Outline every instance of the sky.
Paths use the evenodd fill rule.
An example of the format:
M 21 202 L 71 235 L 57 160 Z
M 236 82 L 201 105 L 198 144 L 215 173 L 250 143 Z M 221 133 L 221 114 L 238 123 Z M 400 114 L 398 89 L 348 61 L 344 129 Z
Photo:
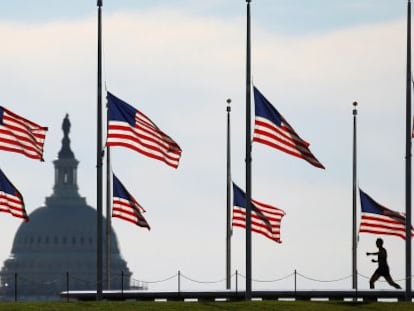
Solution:
M 311 143 L 310 149 L 327 169 L 320 170 L 299 159 L 261 145 L 253 144 L 252 185 L 254 199 L 277 206 L 286 212 L 281 229 L 281 245 L 253 234 L 253 280 L 275 280 L 291 274 L 295 270 L 310 278 L 321 280 L 347 279 L 343 281 L 324 283 L 298 277 L 298 289 L 351 288 L 351 276 L 352 176 L 352 103 L 358 101 L 358 185 L 378 201 L 394 210 L 404 211 L 406 0 L 369 0 L 252 0 L 252 73 L 254 83 L 291 124 L 300 136 Z M 135 279 L 146 281 L 161 280 L 180 272 L 191 279 L 203 281 L 223 280 L 225 275 L 226 167 L 226 98 L 232 98 L 231 127 L 232 179 L 244 189 L 245 107 L 245 2 L 233 0 L 192 1 L 188 0 L 103 0 L 103 75 L 108 90 L 141 110 L 180 145 L 183 151 L 179 168 L 175 170 L 162 163 L 125 149 L 112 149 L 112 169 L 147 211 L 146 217 L 152 229 L 148 231 L 117 219 L 112 220 L 122 252 Z M 0 104 L 50 129 L 45 144 L 45 163 L 34 161 L 17 154 L 0 153 L 3 170 L 23 194 L 28 212 L 44 205 L 44 198 L 52 193 L 54 178 L 53 160 L 57 157 L 62 137 L 61 122 L 67 112 L 71 118 L 71 148 L 79 160 L 78 179 L 81 194 L 94 208 L 96 201 L 96 1 L 18 0 L 0 2 L 0 39 L 2 43 L 0 63 Z M 358 253 L 359 289 L 369 288 L 368 279 L 376 267 L 364 253 L 375 250 L 375 235 L 360 234 Z M 404 278 L 405 268 L 404 240 L 393 237 L 384 237 L 391 273 L 396 281 Z M 22 221 L 2 213 L 0 220 L 2 231 L 0 262 L 9 257 L 14 235 Z M 232 270 L 245 275 L 245 231 L 235 227 L 232 239 Z M 279 282 L 253 282 L 253 289 L 293 289 L 293 277 Z M 183 280 L 181 289 L 225 289 L 225 283 L 201 284 Z M 148 284 L 151 290 L 176 289 L 175 279 L 167 282 Z M 389 288 L 387 284 L 379 283 L 377 288 Z M 239 288 L 245 287 L 241 278 Z

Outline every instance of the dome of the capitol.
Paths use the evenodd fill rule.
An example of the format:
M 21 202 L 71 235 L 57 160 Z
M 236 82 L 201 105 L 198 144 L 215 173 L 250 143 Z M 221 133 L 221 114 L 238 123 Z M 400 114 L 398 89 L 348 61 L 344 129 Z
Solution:
M 58 154 L 58 159 L 53 162 L 55 167 L 55 182 L 52 195 L 46 198 L 45 206 L 37 208 L 29 215 L 30 221 L 21 224 L 15 236 L 10 256 L 5 261 L 0 273 L 0 287 L 6 290 L 6 295 L 12 295 L 16 276 L 18 281 L 19 296 L 55 297 L 69 285 L 71 290 L 92 290 L 96 289 L 97 276 L 96 272 L 97 254 L 97 211 L 87 204 L 86 199 L 79 195 L 77 181 L 77 167 L 79 163 L 70 147 L 69 131 L 71 126 L 68 116 L 65 116 L 62 127 L 64 134 L 62 141 L 62 147 Z M 116 236 L 112 228 L 111 233 L 111 260 L 112 282 L 116 287 L 120 287 L 122 271 L 124 288 L 129 288 L 131 273 L 128 268 L 125 260 L 121 256 Z M 103 288 L 107 287 L 108 282 L 104 281 Z M 107 267 L 104 263 L 104 272 Z

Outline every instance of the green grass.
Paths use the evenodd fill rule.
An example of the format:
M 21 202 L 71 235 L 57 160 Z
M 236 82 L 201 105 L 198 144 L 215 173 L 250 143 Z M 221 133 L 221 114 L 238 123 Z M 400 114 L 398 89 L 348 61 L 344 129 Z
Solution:
M 346 311 L 389 311 L 392 307 L 392 311 L 410 311 L 414 310 L 414 304 L 402 302 L 398 303 L 373 303 L 333 302 L 306 302 L 302 301 L 292 302 L 264 301 L 262 302 L 68 302 L 36 302 L 32 303 L 20 302 L 15 303 L 9 302 L 0 302 L 0 310 L 15 311 L 30 311 L 34 310 L 51 311 L 59 310 L 68 311 L 82 310 L 93 311 L 130 311 L 134 310 L 157 311 L 215 311 L 235 310 L 250 311 L 258 310 L 263 311 L 277 310 L 286 311 L 329 311 L 333 310 Z

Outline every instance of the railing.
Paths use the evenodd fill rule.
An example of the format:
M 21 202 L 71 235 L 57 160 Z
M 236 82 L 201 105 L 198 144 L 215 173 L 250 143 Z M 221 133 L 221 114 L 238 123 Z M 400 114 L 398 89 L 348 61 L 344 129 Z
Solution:
M 94 291 L 96 288 L 96 282 L 79 277 L 78 274 L 71 274 L 67 272 L 62 277 L 48 280 L 30 279 L 16 272 L 12 274 L 7 283 L 2 280 L 2 285 L 0 288 L 0 300 L 14 301 L 31 299 L 48 300 L 59 300 L 58 296 L 60 292 L 69 292 L 75 290 L 87 290 Z M 150 286 L 169 282 L 168 291 L 182 293 L 182 281 L 190 282 L 190 289 L 197 285 L 207 286 L 223 284 L 219 289 L 224 289 L 226 282 L 225 278 L 209 280 L 200 280 L 179 271 L 162 279 L 152 280 L 144 280 L 125 277 L 123 270 L 119 273 L 113 273 L 111 280 L 111 290 L 121 291 L 121 298 L 125 289 L 138 290 L 148 290 Z M 256 284 L 273 284 L 284 281 L 284 282 L 291 281 L 288 286 L 284 283 L 285 289 L 295 292 L 299 290 L 298 287 L 300 279 L 316 283 L 336 283 L 351 279 L 352 275 L 328 279 L 321 279 L 304 274 L 296 270 L 285 275 L 267 279 L 252 279 L 253 285 Z M 236 270 L 231 276 L 234 287 L 231 291 L 238 293 L 239 289 L 240 279 L 245 280 L 246 276 L 240 273 Z M 359 273 L 360 278 L 369 279 L 369 277 Z M 108 284 L 107 280 L 103 280 L 104 288 Z M 398 282 L 406 280 L 403 278 L 395 280 Z M 387 282 L 384 280 L 377 280 L 380 282 Z M 176 286 L 170 284 L 175 281 Z M 65 299 L 69 301 L 69 294 Z M 28 295 L 32 296 L 29 299 Z

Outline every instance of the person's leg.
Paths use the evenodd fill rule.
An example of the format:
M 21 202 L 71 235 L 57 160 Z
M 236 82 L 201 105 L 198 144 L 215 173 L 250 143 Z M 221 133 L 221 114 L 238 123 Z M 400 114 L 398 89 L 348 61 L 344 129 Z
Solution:
M 379 275 L 376 271 L 372 276 L 369 282 L 370 284 L 370 289 L 374 289 L 375 288 L 374 283 L 379 279 L 380 275 L 380 273 Z
M 384 277 L 388 283 L 392 286 L 397 289 L 401 289 L 400 285 L 394 282 L 391 276 L 390 275 L 390 274 L 386 275 Z

